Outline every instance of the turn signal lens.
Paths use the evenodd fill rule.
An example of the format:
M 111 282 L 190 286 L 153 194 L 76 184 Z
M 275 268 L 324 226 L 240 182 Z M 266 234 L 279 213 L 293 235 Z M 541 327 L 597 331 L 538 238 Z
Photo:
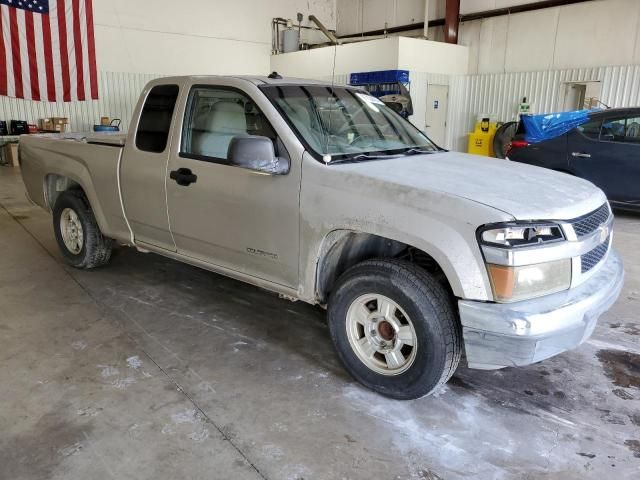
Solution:
M 499 302 L 511 302 L 533 298 L 569 289 L 571 282 L 571 258 L 551 262 L 522 266 L 513 267 L 491 264 L 486 264 L 494 295 L 494 299 Z

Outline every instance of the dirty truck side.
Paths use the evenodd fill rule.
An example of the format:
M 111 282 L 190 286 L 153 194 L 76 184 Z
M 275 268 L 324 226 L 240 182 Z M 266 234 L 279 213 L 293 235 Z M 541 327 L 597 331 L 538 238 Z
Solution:
M 163 255 L 277 292 L 286 298 L 326 306 L 331 336 L 341 361 L 353 377 L 371 389 L 393 398 L 408 399 L 428 394 L 451 378 L 464 352 L 470 368 L 489 369 L 531 364 L 575 347 L 590 337 L 598 317 L 616 300 L 623 282 L 622 262 L 611 247 L 613 214 L 602 192 L 588 182 L 532 166 L 444 151 L 377 99 L 358 89 L 287 79 L 224 77 L 176 77 L 153 80 L 143 91 L 127 135 L 88 134 L 23 136 L 19 145 L 22 174 L 30 200 L 52 213 L 54 231 L 64 258 L 79 269 L 106 265 L 114 245 L 120 244 Z

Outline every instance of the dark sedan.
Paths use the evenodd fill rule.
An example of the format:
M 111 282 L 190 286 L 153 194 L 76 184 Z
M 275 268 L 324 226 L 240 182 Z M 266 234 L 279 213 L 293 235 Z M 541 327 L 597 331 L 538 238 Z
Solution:
M 562 171 L 589 180 L 603 190 L 609 199 L 612 206 L 624 209 L 640 210 L 640 107 L 611 109 L 590 113 L 588 121 L 563 135 L 536 143 L 525 142 L 522 123 L 507 155 L 510 160 Z

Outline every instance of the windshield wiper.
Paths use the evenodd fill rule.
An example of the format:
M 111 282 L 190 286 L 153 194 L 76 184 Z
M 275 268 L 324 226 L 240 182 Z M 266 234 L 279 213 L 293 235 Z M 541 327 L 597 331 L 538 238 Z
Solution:
M 434 150 L 426 150 L 419 147 L 412 147 L 401 153 L 407 155 L 425 154 L 429 154 L 436 153 L 436 151 Z
M 343 163 L 356 162 L 364 160 L 372 160 L 388 158 L 397 157 L 399 154 L 393 154 L 389 155 L 379 154 L 374 155 L 361 153 L 356 155 L 343 158 L 339 159 L 332 160 L 327 164 L 336 164 Z

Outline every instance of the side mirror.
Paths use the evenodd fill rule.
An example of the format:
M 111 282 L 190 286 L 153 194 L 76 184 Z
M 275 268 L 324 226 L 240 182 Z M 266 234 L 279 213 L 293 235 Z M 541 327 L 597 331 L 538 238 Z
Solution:
M 288 158 L 276 157 L 273 143 L 271 139 L 263 136 L 248 136 L 236 136 L 232 138 L 228 148 L 228 153 L 227 158 L 230 164 L 239 167 L 274 175 L 283 175 L 289 173 L 290 165 Z

